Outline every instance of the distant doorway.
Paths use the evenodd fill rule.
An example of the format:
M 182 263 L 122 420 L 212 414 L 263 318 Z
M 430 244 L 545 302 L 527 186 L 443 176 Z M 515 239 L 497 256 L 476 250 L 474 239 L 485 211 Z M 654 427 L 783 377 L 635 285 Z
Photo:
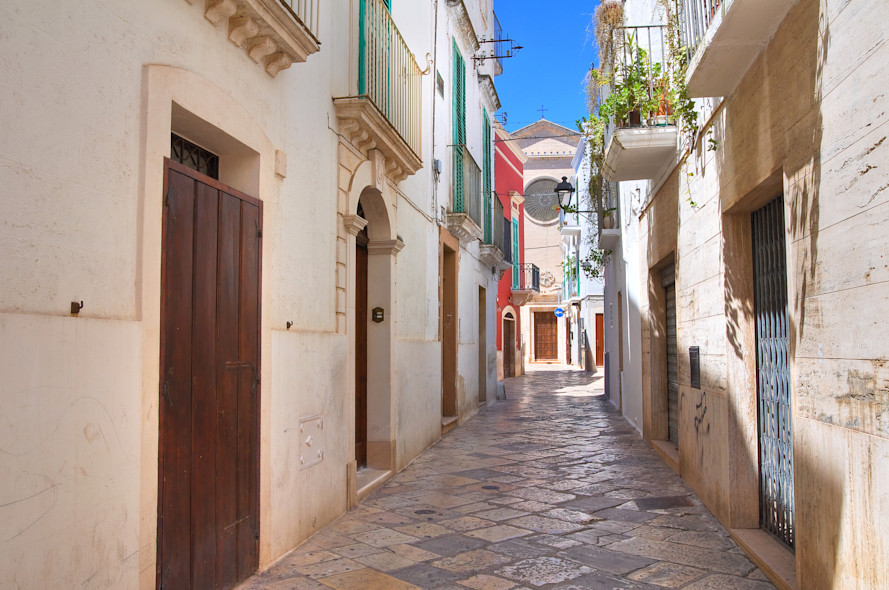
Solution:
M 558 319 L 551 310 L 544 312 L 534 312 L 534 357 L 536 361 L 543 362 L 553 362 L 558 361 Z
M 442 241 L 441 260 L 441 311 L 440 322 L 442 333 L 442 420 L 443 425 L 449 424 L 455 421 L 457 417 L 457 349 L 458 326 L 457 307 L 458 286 L 457 281 L 457 250 Z
M 367 467 L 368 385 L 367 361 L 368 313 L 368 238 L 367 229 L 363 228 L 356 236 L 356 278 L 355 361 L 355 442 L 356 464 L 357 470 Z M 363 211 L 359 203 L 358 213 L 359 217 L 363 217 Z
M 511 312 L 507 312 L 503 319 L 502 328 L 503 341 L 502 342 L 502 353 L 504 377 L 512 377 L 516 376 L 515 365 L 515 352 L 516 348 L 515 344 L 516 338 L 515 320 Z
M 666 396 L 667 402 L 668 440 L 678 448 L 679 444 L 679 415 L 678 356 L 677 324 L 675 278 L 675 268 L 671 265 L 661 272 L 661 284 L 664 289 L 665 321 L 666 375 L 666 391 L 661 394 Z
M 595 359 L 596 366 L 604 366 L 604 350 L 605 346 L 604 339 L 604 314 L 597 313 L 595 317 L 596 324 L 595 325 L 595 338 L 596 342 Z
M 486 339 L 487 333 L 486 318 L 486 291 L 484 287 L 479 286 L 478 291 L 478 389 L 478 399 L 479 403 L 486 403 L 487 381 L 487 344 Z

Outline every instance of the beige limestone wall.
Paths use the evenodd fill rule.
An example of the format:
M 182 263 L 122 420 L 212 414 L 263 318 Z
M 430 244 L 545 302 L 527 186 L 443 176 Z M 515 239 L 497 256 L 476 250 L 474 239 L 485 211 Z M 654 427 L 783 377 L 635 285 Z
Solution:
M 672 211 L 663 211 L 658 201 L 675 202 L 679 220 L 676 247 L 681 399 L 680 472 L 719 519 L 732 528 L 757 528 L 756 475 L 755 341 L 751 318 L 749 213 L 783 191 L 787 232 L 796 509 L 796 569 L 799 588 L 873 588 L 886 586 L 889 498 L 885 489 L 889 392 L 883 316 L 889 302 L 886 224 L 889 208 L 889 173 L 879 165 L 889 156 L 884 95 L 888 53 L 885 26 L 889 6 L 876 0 L 861 0 L 841 3 L 801 0 L 790 11 L 766 49 L 757 58 L 733 95 L 718 106 L 700 142 L 642 215 L 644 268 L 653 269 L 668 249 L 655 234 L 671 224 Z M 657 320 L 649 306 L 644 334 L 649 343 L 646 381 L 648 388 L 660 379 L 653 350 Z M 690 389 L 687 347 L 701 346 L 702 389 Z M 717 150 L 707 151 L 706 140 L 713 137 Z M 647 391 L 648 402 L 653 409 L 654 391 Z
M 141 352 L 140 327 L 137 322 L 2 313 L 0 317 L 0 372 L 3 376 L 0 440 L 0 513 L 0 586 L 14 588 L 69 587 L 83 583 L 90 587 L 134 587 L 140 566 L 139 524 L 140 426 L 139 373 Z

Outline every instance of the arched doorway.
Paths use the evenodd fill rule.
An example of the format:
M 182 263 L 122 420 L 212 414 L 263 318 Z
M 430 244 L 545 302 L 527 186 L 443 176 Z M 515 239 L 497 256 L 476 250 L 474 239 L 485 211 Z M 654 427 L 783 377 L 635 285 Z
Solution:
M 503 367 L 504 377 L 512 377 L 516 376 L 515 364 L 516 338 L 516 323 L 515 318 L 512 312 L 507 311 L 504 315 L 502 322 L 502 347 Z
M 395 272 L 395 256 L 404 244 L 393 235 L 389 209 L 382 192 L 376 186 L 366 185 L 354 197 L 354 214 L 343 216 L 348 234 L 354 238 L 354 243 L 348 244 L 349 251 L 355 253 L 351 260 L 351 289 L 349 306 L 354 324 L 350 322 L 352 337 L 355 389 L 354 394 L 355 494 L 350 501 L 357 501 L 366 485 L 376 480 L 381 474 L 395 469 L 395 437 L 392 396 L 393 382 L 393 334 L 394 308 L 393 287 Z M 359 176 L 360 166 L 354 177 Z

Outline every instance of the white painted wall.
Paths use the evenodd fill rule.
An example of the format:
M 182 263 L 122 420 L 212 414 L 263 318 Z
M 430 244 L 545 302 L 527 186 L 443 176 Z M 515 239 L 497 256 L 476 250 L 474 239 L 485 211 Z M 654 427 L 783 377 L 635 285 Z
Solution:
M 0 68 L 5 82 L 0 89 L 0 185 L 4 186 L 0 225 L 0 372 L 4 377 L 0 392 L 0 523 L 0 587 L 154 587 L 157 493 L 159 286 L 163 154 L 171 128 L 204 133 L 209 148 L 222 148 L 222 180 L 263 200 L 260 566 L 267 565 L 346 509 L 346 464 L 353 458 L 353 392 L 349 334 L 337 330 L 338 188 L 341 177 L 338 125 L 331 99 L 356 93 L 356 53 L 357 1 L 323 2 L 320 23 L 321 51 L 272 78 L 227 38 L 227 23 L 214 26 L 204 16 L 205 3 L 170 0 L 136 3 L 120 0 L 82 4 L 13 0 L 0 5 Z M 450 23 L 444 1 L 439 2 L 438 63 L 423 80 L 423 169 L 394 188 L 394 223 L 405 244 L 395 263 L 393 326 L 395 361 L 393 392 L 398 467 L 407 463 L 440 435 L 440 345 L 438 333 L 438 206 L 447 199 L 450 128 Z M 460 374 L 467 381 L 465 419 L 478 410 L 477 286 L 486 286 L 491 319 L 496 305 L 496 287 L 489 269 L 477 262 L 477 244 L 461 251 Z M 434 3 L 396 2 L 393 17 L 422 68 L 433 53 Z M 324 417 L 325 461 L 307 469 L 299 469 L 299 419 L 316 414 Z M 466 50 L 469 147 L 481 162 L 480 92 Z M 494 400 L 495 325 L 489 321 L 487 399 Z M 477 32 L 487 34 L 493 22 L 476 4 Z M 434 93 L 435 67 L 446 79 L 444 99 Z M 433 157 L 446 163 L 437 185 L 430 167 Z M 70 301 L 85 301 L 79 317 L 69 317 Z M 286 171 L 275 174 L 276 151 L 286 158 Z

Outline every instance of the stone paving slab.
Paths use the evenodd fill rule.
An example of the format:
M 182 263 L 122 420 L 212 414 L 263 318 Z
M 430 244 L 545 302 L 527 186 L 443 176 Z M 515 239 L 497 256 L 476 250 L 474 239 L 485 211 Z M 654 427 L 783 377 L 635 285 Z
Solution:
M 353 510 L 332 523 L 265 572 L 246 581 L 239 590 L 322 589 L 525 590 L 543 588 L 612 590 L 616 589 L 763 590 L 775 588 L 745 555 L 682 480 L 658 457 L 604 398 L 601 377 L 562 367 L 532 367 L 526 376 L 506 380 L 507 400 L 498 401 L 442 439 Z

